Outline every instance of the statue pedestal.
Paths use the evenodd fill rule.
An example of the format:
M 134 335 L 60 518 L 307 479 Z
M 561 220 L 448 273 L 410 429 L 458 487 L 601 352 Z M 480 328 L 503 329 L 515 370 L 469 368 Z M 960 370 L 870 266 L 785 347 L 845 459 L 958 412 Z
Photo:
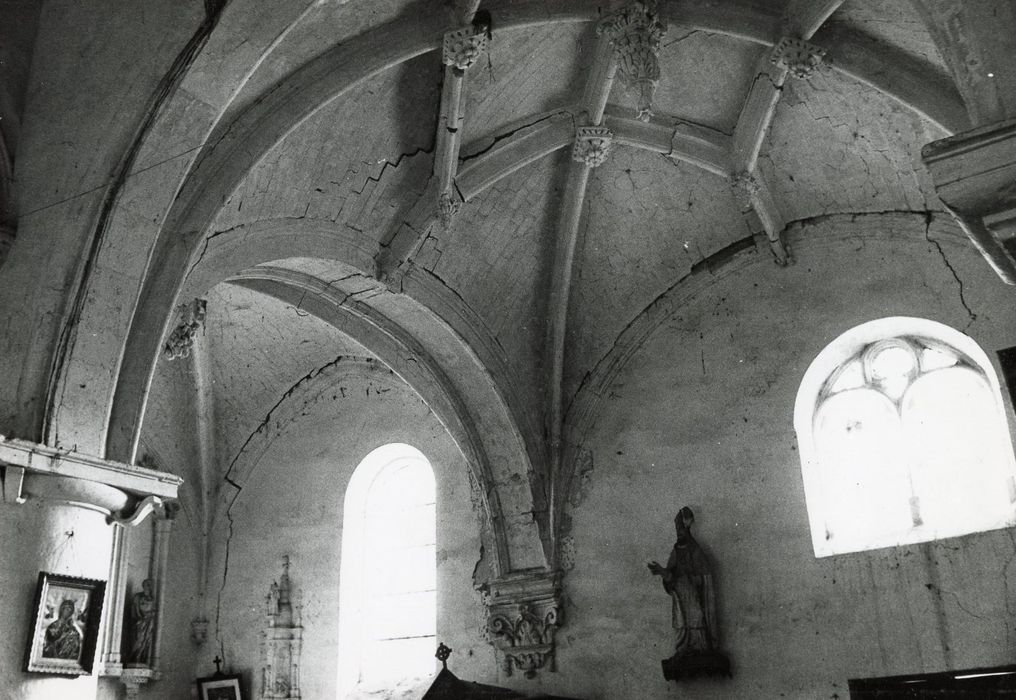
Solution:
M 729 659 L 719 651 L 691 651 L 683 653 L 677 653 L 671 657 L 661 661 L 664 678 L 669 681 L 679 681 L 699 676 L 732 676 Z

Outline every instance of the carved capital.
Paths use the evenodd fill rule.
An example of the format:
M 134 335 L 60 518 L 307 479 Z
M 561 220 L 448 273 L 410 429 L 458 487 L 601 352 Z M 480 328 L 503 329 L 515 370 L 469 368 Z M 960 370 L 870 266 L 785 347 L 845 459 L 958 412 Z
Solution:
M 790 74 L 797 78 L 806 78 L 812 75 L 822 62 L 826 54 L 826 51 L 802 39 L 784 36 L 779 41 L 773 48 L 770 58 L 772 64 L 786 68 Z
M 486 31 L 478 31 L 471 26 L 445 33 L 443 41 L 443 63 L 463 72 L 475 64 L 487 49 L 488 43 L 488 37 Z
M 163 352 L 165 359 L 170 360 L 186 357 L 190 354 L 196 335 L 203 325 L 206 314 L 206 300 L 197 298 L 179 307 L 179 321 L 164 345 Z
M 637 118 L 642 121 L 648 121 L 652 115 L 652 100 L 660 78 L 658 55 L 661 41 L 666 29 L 659 12 L 657 0 L 637 0 L 603 17 L 597 25 L 597 35 L 606 35 L 615 52 L 618 64 L 618 74 L 636 98 Z
M 446 231 L 450 228 L 454 218 L 461 206 L 461 201 L 458 197 L 447 191 L 439 194 L 437 208 L 438 212 L 438 216 L 442 226 Z
M 572 152 L 572 159 L 594 168 L 605 162 L 611 150 L 613 134 L 608 128 L 596 126 L 585 126 L 577 129 Z
M 527 678 L 533 678 L 542 667 L 555 670 L 555 632 L 562 623 L 560 597 L 560 573 L 547 571 L 512 573 L 489 583 L 484 597 L 488 616 L 488 638 L 502 657 L 502 669 L 507 676 L 517 670 L 522 671 Z

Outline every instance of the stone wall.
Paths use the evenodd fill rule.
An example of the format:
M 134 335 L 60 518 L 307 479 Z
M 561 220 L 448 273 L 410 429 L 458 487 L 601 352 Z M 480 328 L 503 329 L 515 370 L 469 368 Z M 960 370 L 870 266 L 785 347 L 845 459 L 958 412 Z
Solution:
M 211 657 L 220 653 L 228 670 L 245 675 L 250 693 L 260 693 L 259 636 L 265 625 L 264 600 L 271 582 L 279 580 L 282 555 L 290 555 L 290 579 L 302 598 L 304 635 L 301 687 L 305 698 L 330 698 L 335 696 L 339 614 L 339 581 L 345 488 L 354 469 L 376 447 L 399 441 L 416 447 L 428 458 L 436 474 L 438 513 L 438 638 L 456 650 L 452 666 L 466 675 L 489 674 L 494 667 L 492 648 L 482 640 L 482 606 L 472 584 L 472 573 L 480 554 L 479 520 L 471 502 L 471 487 L 462 456 L 428 407 L 403 383 L 385 369 L 371 368 L 372 363 L 350 361 L 331 366 L 292 394 L 276 410 L 271 428 L 255 437 L 238 460 L 238 468 L 245 476 L 230 508 L 231 495 L 226 495 L 213 537 L 214 550 L 209 589 L 210 642 L 198 664 L 197 676 L 212 672 Z M 180 698 L 168 688 L 148 697 Z
M 933 543 L 818 559 L 813 555 L 793 424 L 793 408 L 800 380 L 817 353 L 843 331 L 870 319 L 907 314 L 939 321 L 970 334 L 989 355 L 1013 344 L 1014 312 L 1005 287 L 944 217 L 929 222 L 917 215 L 833 216 L 791 228 L 790 238 L 798 263 L 781 270 L 767 256 L 748 251 L 673 290 L 689 294 L 686 305 L 660 317 L 655 331 L 608 384 L 583 446 L 592 452 L 591 468 L 577 478 L 573 501 L 574 569 L 567 575 L 567 626 L 560 632 L 559 674 L 547 674 L 542 682 L 560 692 L 586 698 L 664 698 L 686 693 L 698 698 L 847 698 L 847 679 L 1009 664 L 1014 648 L 1008 611 L 1016 591 L 1008 582 L 1016 546 L 1011 531 L 1004 530 Z M 733 680 L 685 682 L 680 689 L 662 679 L 660 660 L 674 652 L 669 598 L 645 566 L 650 559 L 665 562 L 674 539 L 673 516 L 685 504 L 695 510 L 695 535 L 715 562 L 724 649 L 733 661 Z

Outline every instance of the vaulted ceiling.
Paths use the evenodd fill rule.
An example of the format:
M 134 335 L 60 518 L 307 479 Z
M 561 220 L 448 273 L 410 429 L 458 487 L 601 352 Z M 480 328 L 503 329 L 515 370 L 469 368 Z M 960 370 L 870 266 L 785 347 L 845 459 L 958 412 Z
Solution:
M 526 0 L 491 5 L 488 41 L 470 23 L 485 16 L 475 0 L 210 1 L 184 9 L 196 30 L 169 65 L 133 138 L 123 134 L 127 154 L 99 216 L 87 281 L 79 297 L 52 424 L 107 391 L 110 410 L 65 429 L 59 438 L 84 445 L 109 432 L 104 451 L 114 459 L 133 459 L 155 359 L 183 301 L 208 300 L 199 383 L 221 415 L 204 458 L 221 471 L 294 382 L 341 356 L 375 358 L 411 384 L 443 420 L 483 480 L 526 480 L 534 491 L 527 502 L 491 504 L 507 518 L 546 511 L 556 488 L 576 398 L 653 301 L 736 251 L 751 248 L 774 261 L 769 276 L 774 286 L 793 255 L 781 234 L 794 223 L 838 215 L 943 211 L 920 157 L 922 145 L 970 126 L 966 107 L 922 17 L 910 3 L 885 0 L 675 0 L 641 3 Z M 607 24 L 625 9 L 660 36 L 651 118 L 641 120 L 627 70 L 639 53 L 617 53 L 624 38 Z M 445 64 L 442 42 L 453 29 L 482 49 L 464 71 Z M 136 309 L 105 293 L 124 279 L 140 292 Z M 157 390 L 148 408 L 150 426 L 168 420 Z M 176 369 L 164 358 L 157 363 L 155 386 L 165 386 Z M 96 363 L 113 342 L 123 353 Z M 844 274 L 865 274 L 845 259 Z
M 229 109 L 241 113 L 297 68 L 346 42 L 356 63 L 340 95 L 318 94 L 320 108 L 292 124 L 239 181 L 209 223 L 208 251 L 215 251 L 216 238 L 240 231 L 247 251 L 261 244 L 259 254 L 211 260 L 219 269 L 208 280 L 286 256 L 337 258 L 353 266 L 330 274 L 293 264 L 328 284 L 357 273 L 369 278 L 379 249 L 410 231 L 412 275 L 434 277 L 492 338 L 528 412 L 544 404 L 548 300 L 564 209 L 574 129 L 589 120 L 583 98 L 600 62 L 596 19 L 608 9 L 562 2 L 559 9 L 531 3 L 493 13 L 489 51 L 465 74 L 458 190 L 466 200 L 447 228 L 433 218 L 437 198 L 431 187 L 444 72 L 437 51 L 399 56 L 399 40 L 439 28 L 420 3 L 314 4 L 289 27 L 241 88 Z M 948 133 L 926 115 L 957 121 L 955 89 L 932 103 L 904 105 L 905 83 L 893 95 L 857 79 L 865 66 L 877 73 L 860 77 L 893 88 L 893 69 L 948 85 L 945 68 L 926 29 L 909 4 L 851 0 L 842 4 L 793 2 L 793 6 L 668 2 L 661 11 L 667 28 L 659 50 L 660 79 L 649 124 L 635 121 L 633 98 L 620 78 L 609 89 L 605 121 L 615 132 L 615 146 L 603 166 L 592 169 L 585 195 L 569 303 L 563 397 L 567 401 L 626 326 L 652 301 L 707 258 L 764 230 L 727 179 L 739 162 L 733 143 L 754 126 L 744 120 L 765 119 L 755 172 L 770 193 L 781 223 L 836 213 L 941 210 L 919 159 L 920 146 Z M 766 80 L 772 46 L 795 17 L 817 25 L 831 11 L 813 40 L 817 46 L 830 45 L 823 63 L 807 78 L 791 78 L 773 93 L 773 114 L 755 114 L 747 103 L 757 80 Z M 229 313 L 212 313 L 209 332 L 218 339 L 234 331 L 212 326 L 234 323 Z M 293 354 L 291 376 L 307 368 L 301 357 Z M 233 295 L 218 295 L 210 303 L 230 306 Z M 221 23 L 244 19 L 227 8 Z M 861 63 L 853 55 L 858 51 L 877 52 Z M 895 66 L 879 63 L 898 56 L 909 62 Z M 204 261 L 191 274 L 201 277 Z
M 660 77 L 649 122 L 637 120 L 635 96 L 616 69 L 616 56 L 599 20 L 617 9 L 576 2 L 518 3 L 491 9 L 491 39 L 479 60 L 460 77 L 442 65 L 439 39 L 477 9 L 470 2 L 439 9 L 421 2 L 314 3 L 268 46 L 229 103 L 211 143 L 235 141 L 217 162 L 214 151 L 193 172 L 218 201 L 192 205 L 182 221 L 202 226 L 180 299 L 208 295 L 207 343 L 213 362 L 215 403 L 224 414 L 216 436 L 218 468 L 223 468 L 296 380 L 342 354 L 373 357 L 372 339 L 356 333 L 391 322 L 408 331 L 402 349 L 416 342 L 435 358 L 436 375 L 455 375 L 467 360 L 443 362 L 453 338 L 464 341 L 523 438 L 530 468 L 552 483 L 562 457 L 569 408 L 592 373 L 646 308 L 696 270 L 748 245 L 773 258 L 770 283 L 778 286 L 786 252 L 779 234 L 789 223 L 840 214 L 943 211 L 920 159 L 921 146 L 967 125 L 965 111 L 932 39 L 910 4 L 867 0 L 794 2 L 783 4 L 668 2 L 661 5 Z M 782 36 L 804 37 L 826 52 L 818 66 L 797 76 L 771 58 Z M 612 148 L 603 165 L 588 167 L 572 157 L 577 127 L 601 123 L 613 132 Z M 211 40 L 242 53 L 251 13 L 228 5 Z M 342 316 L 355 303 L 368 324 L 328 324 L 329 313 L 302 311 L 307 293 L 330 293 Z M 449 111 L 449 80 L 461 80 L 460 112 Z M 455 433 L 463 440 L 495 419 L 480 417 Z M 451 392 L 469 396 L 477 380 L 453 379 Z M 439 197 L 445 186 L 457 208 L 443 219 Z M 451 335 L 425 330 L 432 313 Z M 537 490 L 553 490 L 537 478 Z

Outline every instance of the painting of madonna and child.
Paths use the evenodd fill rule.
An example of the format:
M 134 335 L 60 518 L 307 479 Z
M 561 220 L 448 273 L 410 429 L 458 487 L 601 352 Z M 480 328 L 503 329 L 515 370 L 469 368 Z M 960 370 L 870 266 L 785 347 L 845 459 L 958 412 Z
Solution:
M 28 644 L 25 670 L 31 672 L 74 675 L 91 674 L 106 582 L 40 572 L 32 618 L 34 622 Z

